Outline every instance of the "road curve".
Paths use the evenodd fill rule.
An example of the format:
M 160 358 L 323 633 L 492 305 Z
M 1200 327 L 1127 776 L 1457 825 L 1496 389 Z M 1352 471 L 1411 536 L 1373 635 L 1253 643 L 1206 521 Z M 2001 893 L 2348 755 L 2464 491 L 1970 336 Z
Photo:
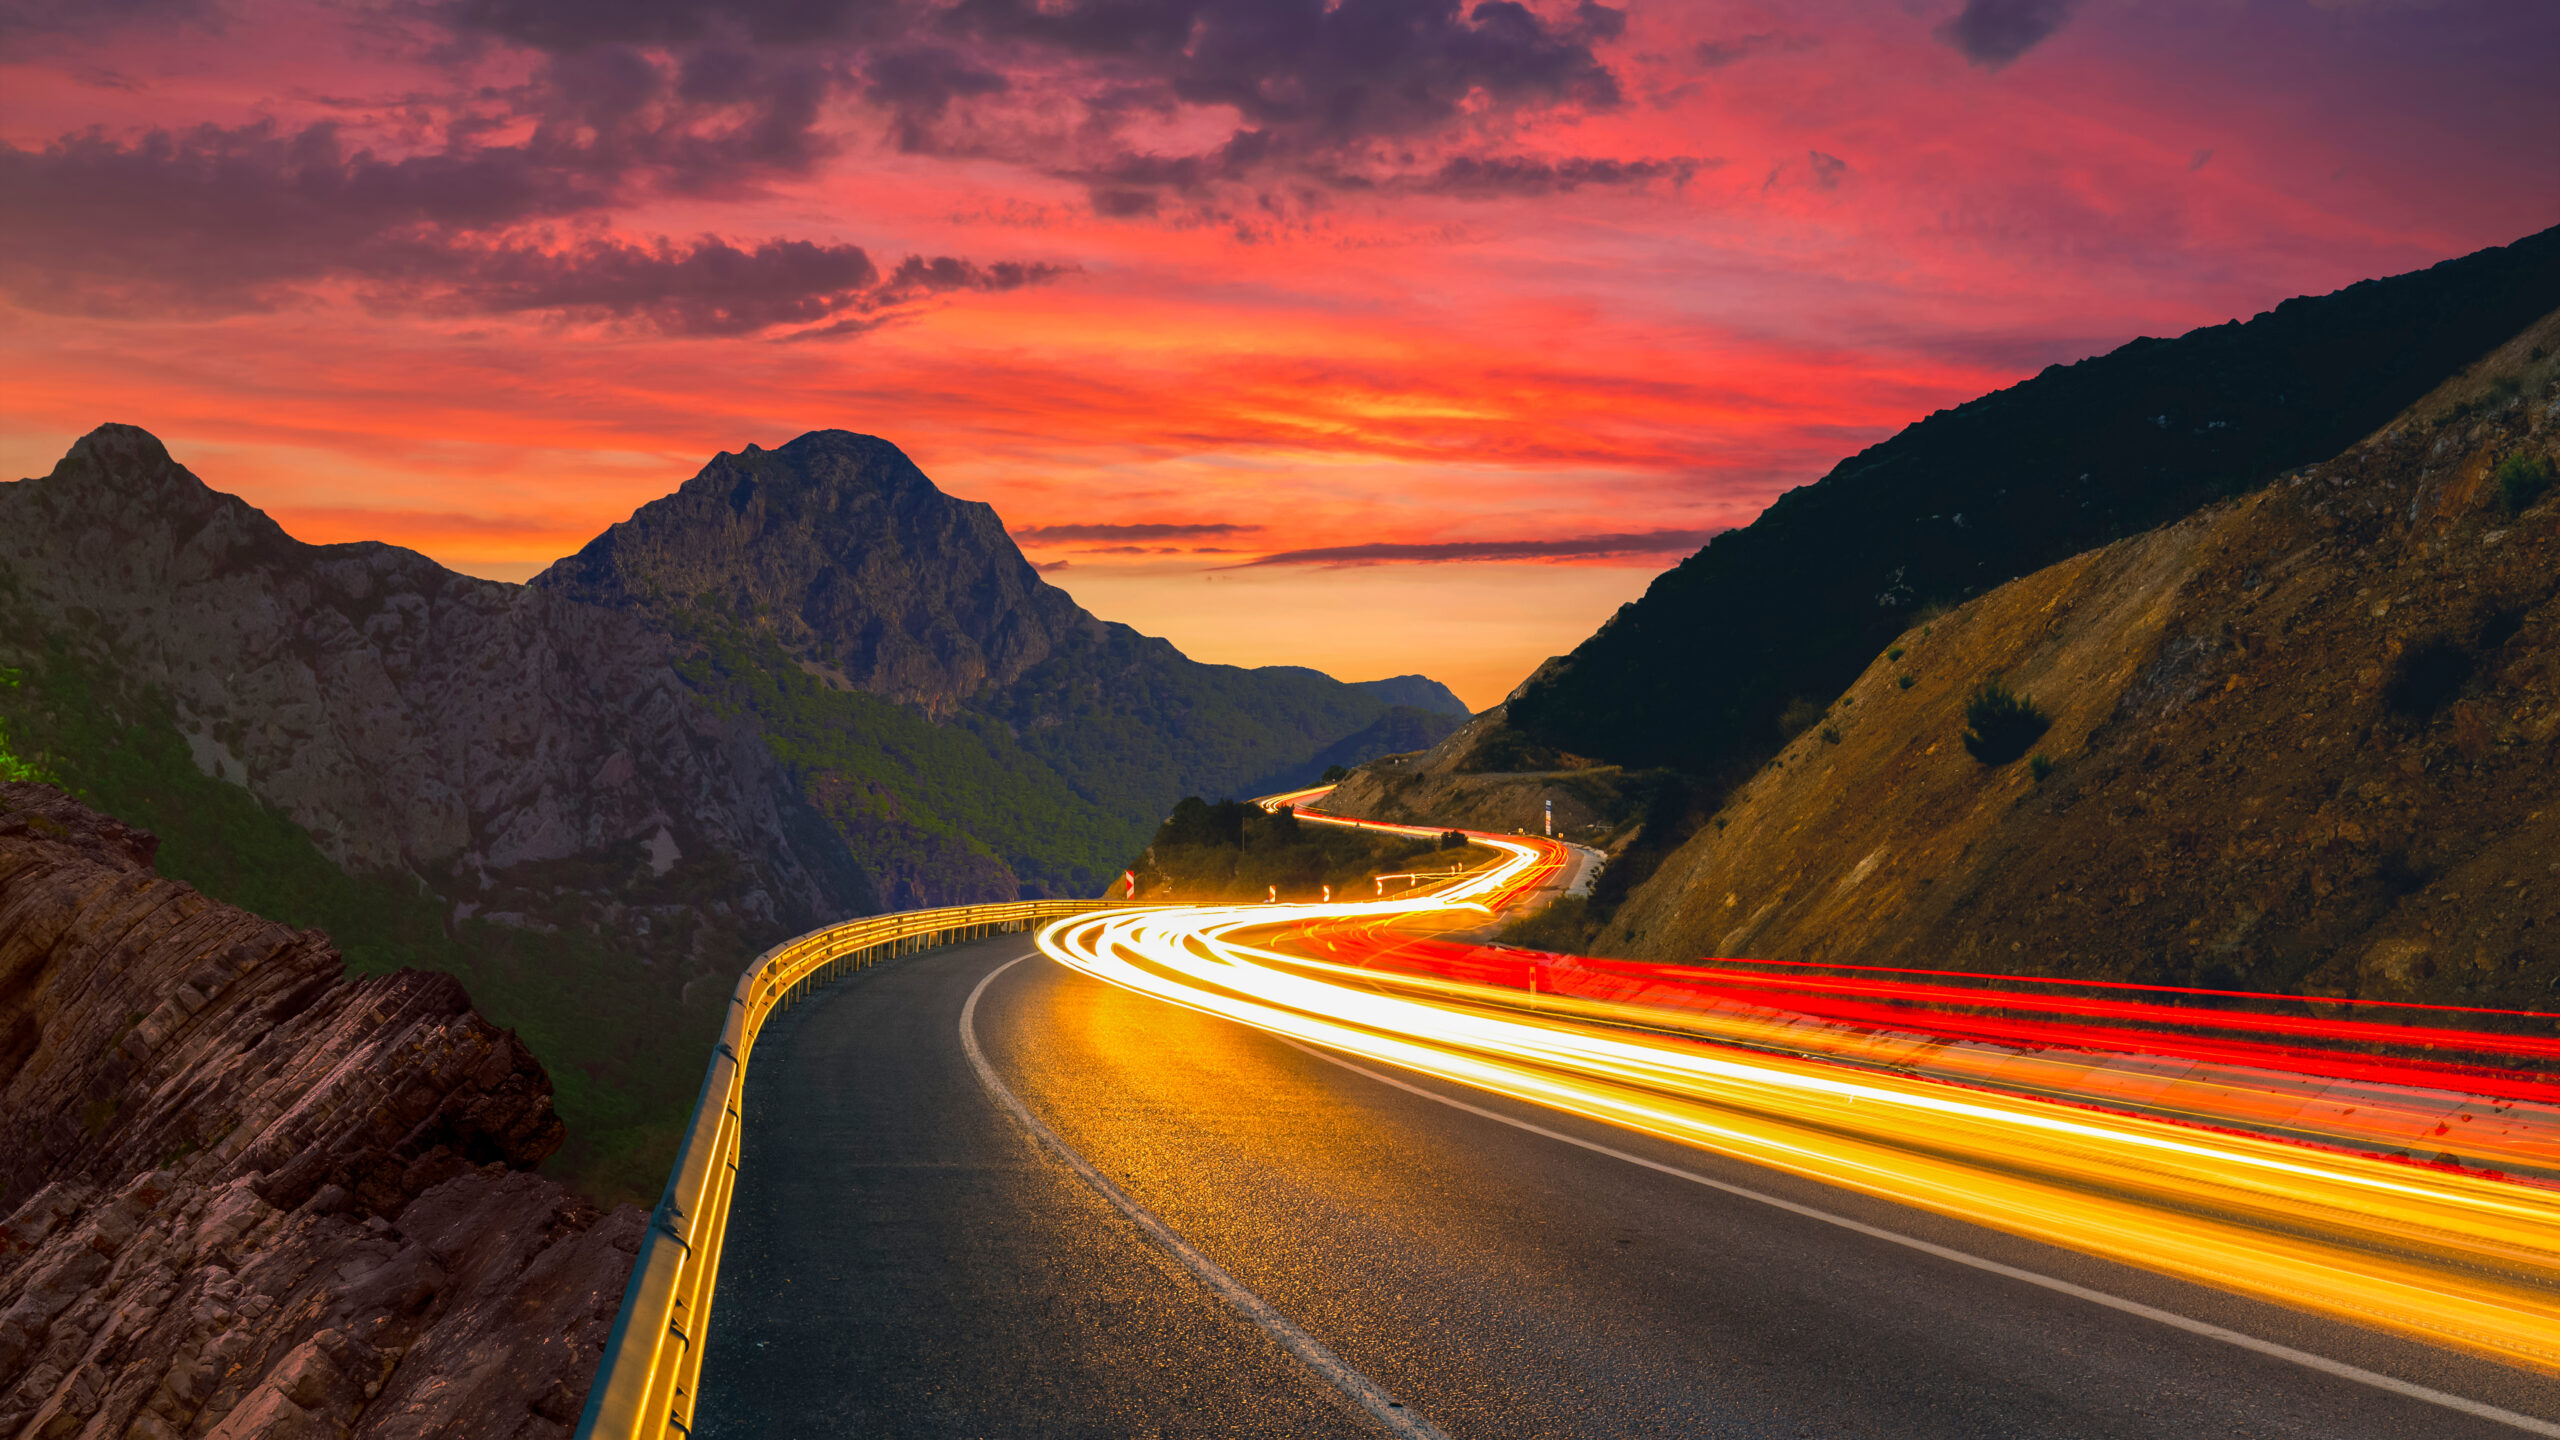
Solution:
M 1115 988 L 1034 957 L 986 986 L 974 1022 L 988 1064 L 1026 1108 L 1131 1201 L 1355 1372 L 1450 1436 L 2514 1436 L 2516 1428 L 2378 1389 L 1506 1124 L 1499 1117 L 2478 1402 L 2560 1424 L 2560 1396 L 2542 1376 L 2214 1291 L 1439 1082 L 1386 1083 L 1257 1031 Z M 1379 1423 L 1174 1257 L 1026 1130 L 980 1082 L 962 1046 L 960 1012 L 983 978 L 1030 948 L 1007 937 L 898 961 L 831 986 L 766 1028 L 747 1090 L 745 1153 L 707 1346 L 697 1433 L 706 1437 L 1376 1435 Z

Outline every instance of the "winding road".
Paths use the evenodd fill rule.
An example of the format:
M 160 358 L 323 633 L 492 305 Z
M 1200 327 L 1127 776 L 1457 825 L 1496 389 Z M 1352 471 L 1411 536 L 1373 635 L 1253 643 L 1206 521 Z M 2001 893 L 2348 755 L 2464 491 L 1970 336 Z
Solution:
M 1591 1436 L 2560 1436 L 2560 1384 L 2525 1369 L 2206 1287 L 1471 1088 L 1327 1052 L 1098 980 L 1039 954 L 1018 934 L 911 957 L 840 980 L 767 1024 L 747 1086 L 744 1153 L 709 1331 L 696 1433 L 705 1437 L 1302 1435 Z

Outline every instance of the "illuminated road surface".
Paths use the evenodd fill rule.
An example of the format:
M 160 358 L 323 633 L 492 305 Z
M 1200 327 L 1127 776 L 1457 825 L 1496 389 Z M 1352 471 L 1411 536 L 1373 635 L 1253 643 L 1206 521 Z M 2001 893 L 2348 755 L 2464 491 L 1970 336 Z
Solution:
M 746 1156 L 706 1356 L 702 1435 L 1373 1434 L 1377 1425 L 1009 1117 L 962 1052 L 958 1016 L 985 981 L 975 1027 L 991 1072 L 1099 1178 L 1333 1356 L 1448 1435 L 2491 1435 L 2517 1426 L 2439 1400 L 2560 1422 L 2549 1376 L 2551 1192 L 1744 1052 L 1730 1053 L 1333 975 L 1287 956 L 1237 965 L 1272 906 L 1225 917 L 1103 919 L 1051 942 L 1117 983 L 1034 959 L 1017 938 L 917 957 L 830 988 L 768 1029 L 750 1085 Z M 1275 1029 L 1391 1061 L 1354 1070 L 1282 1040 Z M 1559 1098 L 1577 1115 L 1488 1091 Z

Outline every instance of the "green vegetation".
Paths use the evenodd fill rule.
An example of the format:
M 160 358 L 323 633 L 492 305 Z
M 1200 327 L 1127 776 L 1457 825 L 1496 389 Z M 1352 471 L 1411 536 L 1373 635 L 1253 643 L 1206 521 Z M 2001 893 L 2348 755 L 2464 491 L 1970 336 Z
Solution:
M 654 1202 L 700 1083 L 703 1061 L 727 1000 L 728 977 L 700 966 L 685 974 L 641 974 L 632 953 L 588 932 L 541 933 L 477 921 L 452 924 L 446 902 L 417 876 L 383 873 L 351 876 L 322 853 L 304 830 L 239 788 L 198 771 L 164 699 L 126 691 L 55 635 L 10 658 L 25 668 L 20 683 L 0 688 L 0 725 L 39 755 L 46 776 L 93 807 L 159 836 L 159 872 L 271 920 L 327 932 L 355 974 L 382 974 L 410 966 L 453 973 L 488 1019 L 518 1031 L 549 1070 L 571 1139 L 545 1169 L 598 1200 Z M 720 877 L 705 873 L 698 883 L 716 889 Z M 32 640 L 31 627 L 0 632 Z M 744 937 L 749 946 L 779 937 Z
M 12 749 L 6 724 L 0 724 L 0 782 L 31 782 L 54 783 L 54 776 L 40 765 L 25 760 Z M 22 672 L 14 668 L 0 667 L 0 691 L 19 689 L 23 682 Z
M 1267 813 L 1248 803 L 1225 799 L 1212 804 L 1195 795 L 1179 801 L 1136 866 L 1140 898 L 1261 900 L 1275 892 L 1282 900 L 1317 900 L 1329 885 L 1340 899 L 1368 895 L 1372 876 L 1426 869 L 1470 868 L 1494 857 L 1466 846 L 1463 835 L 1455 850 L 1430 841 L 1410 840 L 1328 825 L 1301 824 L 1290 806 Z
M 1983 681 L 1967 700 L 1962 744 L 1968 753 L 1985 765 L 2002 766 L 2019 758 L 2050 728 L 2051 718 L 2028 698 L 2011 691 L 1995 677 Z
M 2054 769 L 2054 763 L 2047 754 L 2037 753 L 2030 757 L 2029 764 L 2031 776 L 2039 785 L 2048 778 Z
M 1453 829 L 1443 832 L 1438 847 L 1443 850 L 1465 849 L 1471 842 L 1463 831 Z
M 1837 745 L 1842 743 L 1842 735 L 1836 727 L 1825 725 L 1819 732 L 1821 740 L 1827 744 Z
M 1903 647 L 1895 644 L 1887 649 L 1885 657 L 1889 662 L 1898 662 L 1905 652 Z
M 862 690 L 840 690 L 802 668 L 767 631 L 743 622 L 714 596 L 669 611 L 670 629 L 695 652 L 677 665 L 680 675 L 718 709 L 755 715 L 776 755 L 874 870 L 946 867 L 953 856 L 973 853 L 999 858 L 1021 880 L 1050 894 L 1097 894 L 1144 835 L 1138 807 L 1107 808 L 1079 792 L 1015 741 L 1002 722 L 966 711 L 940 726 L 907 706 Z
M 2500 461 L 2495 471 L 2495 478 L 2505 503 L 2511 511 L 2521 511 L 2531 506 L 2550 486 L 2554 477 L 2554 466 L 2546 455 L 2510 454 Z
M 1583 896 L 1566 895 L 1522 919 L 1508 925 L 1498 934 L 1497 943 L 1527 949 L 1560 954 L 1579 954 L 1596 928 L 1591 922 L 1589 901 Z
M 1349 772 L 1343 765 L 1335 764 L 1326 767 L 1319 777 L 1319 783 L 1326 784 L 1338 783 L 1348 777 Z
M 1906 691 L 1912 688 L 1916 682 L 1916 675 L 1906 672 L 1897 676 L 1897 684 L 1899 688 Z
M 1778 717 L 1777 728 L 1781 739 L 1790 740 L 1802 733 L 1820 719 L 1826 707 L 1809 697 L 1799 695 L 1789 702 Z

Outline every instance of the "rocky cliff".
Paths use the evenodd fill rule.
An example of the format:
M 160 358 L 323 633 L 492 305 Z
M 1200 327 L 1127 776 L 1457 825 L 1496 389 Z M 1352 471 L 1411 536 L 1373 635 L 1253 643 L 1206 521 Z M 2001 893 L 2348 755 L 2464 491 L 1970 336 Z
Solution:
M 154 841 L 39 785 L 0 785 L 0 1212 L 0 1434 L 53 1437 L 531 1437 L 565 1435 L 579 1410 L 644 1222 L 633 1208 L 603 1214 L 527 1170 L 561 1142 L 545 1071 L 514 1037 L 482 1021 L 450 977 L 417 972 L 350 980 L 326 940 L 217 903 L 152 871 Z
M 2551 316 L 2343 455 L 2170 526 L 2042 569 L 1904 633 L 1630 897 L 1595 942 L 1598 953 L 1669 959 L 1722 955 L 2086 976 L 2550 1010 L 2560 968 L 2560 490 L 2534 492 L 2560 443 L 2560 319 Z M 2051 725 L 2018 757 L 1985 764 L 1962 744 L 1970 698 L 1993 676 L 2044 710 Z

